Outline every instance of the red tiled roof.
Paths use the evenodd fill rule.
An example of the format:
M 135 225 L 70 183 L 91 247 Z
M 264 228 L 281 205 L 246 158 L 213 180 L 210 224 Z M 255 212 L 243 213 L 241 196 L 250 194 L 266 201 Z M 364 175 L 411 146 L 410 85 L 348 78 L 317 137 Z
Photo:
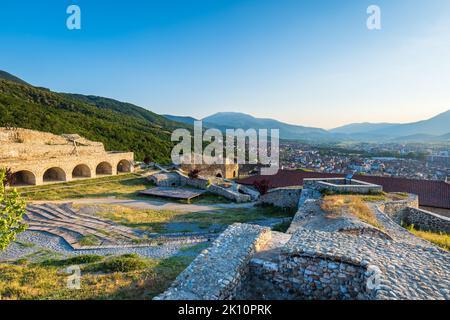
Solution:
M 419 196 L 419 202 L 421 206 L 426 206 L 440 208 L 450 209 L 450 184 L 442 181 L 422 180 L 407 179 L 403 178 L 383 177 L 358 175 L 354 177 L 355 179 L 383 186 L 383 190 L 387 192 L 405 192 L 415 194 Z M 271 188 L 303 185 L 303 179 L 316 178 L 345 177 L 345 175 L 339 174 L 308 172 L 289 170 L 280 170 L 276 175 L 270 176 L 254 176 L 239 180 L 239 183 L 252 186 L 255 181 L 268 180 Z

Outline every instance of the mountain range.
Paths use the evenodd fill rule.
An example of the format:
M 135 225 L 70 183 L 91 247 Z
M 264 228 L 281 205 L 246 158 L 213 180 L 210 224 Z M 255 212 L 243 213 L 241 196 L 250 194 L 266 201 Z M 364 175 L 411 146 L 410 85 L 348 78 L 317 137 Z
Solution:
M 0 126 L 9 125 L 59 134 L 68 133 L 77 133 L 89 139 L 104 142 L 106 150 L 127 150 L 134 151 L 139 161 L 147 156 L 159 162 L 167 162 L 173 145 L 170 139 L 171 132 L 177 128 L 192 129 L 195 118 L 187 116 L 160 115 L 138 106 L 108 98 L 89 95 L 53 92 L 49 89 L 33 86 L 21 79 L 4 71 L 0 71 Z M 220 112 L 202 119 L 204 127 L 217 128 L 221 130 L 239 128 L 246 129 L 280 129 L 280 138 L 313 142 L 331 142 L 354 141 L 381 142 L 450 142 L 450 110 L 430 119 L 407 124 L 385 123 L 356 123 L 329 130 L 285 123 L 274 119 L 258 118 L 243 113 L 229 112 Z
M 450 110 L 449 110 L 430 119 L 412 123 L 401 124 L 395 123 L 355 123 L 329 130 L 322 129 L 289 124 L 271 119 L 257 118 L 247 114 L 232 112 L 220 112 L 202 119 L 204 126 L 218 129 L 237 128 L 247 129 L 251 128 L 258 129 L 279 129 L 281 139 L 292 139 L 310 141 L 346 141 L 391 142 L 438 142 L 449 141 L 450 133 Z M 196 119 L 191 117 L 187 117 L 168 115 L 163 116 L 174 121 L 181 122 L 191 125 Z

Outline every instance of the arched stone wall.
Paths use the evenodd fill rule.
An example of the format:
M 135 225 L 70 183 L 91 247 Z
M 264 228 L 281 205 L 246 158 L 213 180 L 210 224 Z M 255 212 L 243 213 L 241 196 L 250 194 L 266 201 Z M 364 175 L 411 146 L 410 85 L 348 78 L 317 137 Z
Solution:
M 53 167 L 46 170 L 45 171 L 43 175 L 43 181 L 44 183 L 61 182 L 67 181 L 67 175 L 65 171 L 61 168 L 57 167 Z
M 80 164 L 76 166 L 75 166 L 73 170 L 72 171 L 72 179 L 88 178 L 92 177 L 92 171 L 90 167 L 88 165 L 84 164 Z
M 113 169 L 112 165 L 108 162 L 105 161 L 100 163 L 96 166 L 96 174 L 97 176 L 106 175 L 112 175 L 113 173 Z
M 32 172 L 27 170 L 23 170 L 14 173 L 13 176 L 12 186 L 21 186 L 32 185 L 36 185 L 36 175 Z
M 133 172 L 133 153 L 123 153 L 111 152 L 104 155 L 105 156 L 55 158 L 41 159 L 36 159 L 20 162 L 14 162 L 0 161 L 0 168 L 9 168 L 17 177 L 17 182 L 14 186 L 40 185 L 47 183 L 68 182 L 74 179 L 83 179 L 114 175 L 121 173 Z
M 131 162 L 127 160 L 122 160 L 118 162 L 117 167 L 117 173 L 128 173 L 132 171 L 131 166 Z

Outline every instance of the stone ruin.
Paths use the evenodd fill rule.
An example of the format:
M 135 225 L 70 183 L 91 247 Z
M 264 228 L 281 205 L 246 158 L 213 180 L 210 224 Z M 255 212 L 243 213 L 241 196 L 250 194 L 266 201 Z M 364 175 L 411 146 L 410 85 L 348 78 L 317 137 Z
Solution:
M 282 300 L 311 299 L 330 300 L 345 300 L 450 299 L 450 254 L 426 241 L 414 236 L 396 222 L 399 217 L 420 220 L 423 228 L 446 230 L 450 225 L 450 219 L 437 216 L 425 218 L 428 212 L 418 209 L 417 196 L 411 195 L 404 200 L 375 203 L 371 205 L 379 222 L 383 224 L 384 230 L 379 230 L 362 222 L 346 217 L 325 221 L 319 207 L 322 195 L 315 189 L 303 189 L 298 205 L 298 210 L 287 233 L 276 232 L 261 226 L 242 224 L 234 224 L 224 231 L 209 248 L 196 257 L 190 266 L 178 276 L 169 289 L 154 299 L 159 300 L 225 300 L 232 299 L 259 300 L 269 299 Z M 283 198 L 287 192 L 281 192 Z
M 90 141 L 75 134 L 60 135 L 19 128 L 0 128 L 0 168 L 10 168 L 14 175 L 13 186 L 41 185 L 46 183 L 65 182 L 80 179 L 100 177 L 133 171 L 134 154 L 130 152 L 106 152 L 102 143 Z

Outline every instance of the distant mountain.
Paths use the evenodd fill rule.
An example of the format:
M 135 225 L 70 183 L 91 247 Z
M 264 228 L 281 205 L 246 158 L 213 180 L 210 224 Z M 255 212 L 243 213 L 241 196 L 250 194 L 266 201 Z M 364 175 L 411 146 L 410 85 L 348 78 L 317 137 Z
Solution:
M 164 115 L 163 116 L 168 119 L 176 122 L 183 123 L 190 125 L 194 125 L 194 121 L 198 121 L 198 120 L 192 117 L 186 116 L 165 115 Z
M 356 123 L 347 125 L 330 130 L 331 133 L 339 135 L 341 139 L 346 139 L 362 141 L 385 141 L 408 142 L 428 142 L 447 141 L 446 136 L 450 130 L 450 110 L 449 110 L 430 119 L 406 124 L 380 123 Z
M 171 132 L 176 128 L 182 127 L 191 128 L 185 124 L 174 122 L 152 112 L 134 105 L 106 98 L 53 92 L 49 90 L 24 84 L 8 76 L 8 79 L 0 79 L 0 126 L 13 126 L 59 134 L 68 133 L 76 133 L 90 140 L 103 142 L 107 150 L 135 151 L 136 160 L 142 160 L 146 156 L 150 156 L 154 161 L 163 162 L 169 162 L 171 149 L 173 145 L 170 140 Z
M 346 125 L 336 128 L 330 130 L 330 132 L 335 133 L 350 134 L 354 134 L 368 132 L 377 130 L 381 130 L 392 127 L 392 126 L 396 126 L 398 124 L 386 123 L 370 123 L 367 122 L 363 123 L 354 123 Z
M 327 140 L 333 138 L 331 134 L 325 130 L 317 128 L 294 125 L 281 122 L 273 119 L 257 118 L 247 114 L 232 112 L 221 112 L 202 119 L 206 127 L 215 127 L 219 129 L 236 128 L 240 128 L 246 130 L 251 128 L 256 129 L 280 129 L 280 139 L 298 139 L 302 140 L 321 139 Z
M 0 70 L 0 79 L 11 81 L 24 85 L 29 85 L 28 83 L 21 79 L 5 71 Z
M 433 135 L 443 135 L 447 134 L 450 130 L 450 109 L 430 119 L 412 123 L 404 124 L 400 124 L 380 129 L 369 131 L 369 133 L 374 134 L 380 134 L 395 137 L 407 136 L 420 134 Z

